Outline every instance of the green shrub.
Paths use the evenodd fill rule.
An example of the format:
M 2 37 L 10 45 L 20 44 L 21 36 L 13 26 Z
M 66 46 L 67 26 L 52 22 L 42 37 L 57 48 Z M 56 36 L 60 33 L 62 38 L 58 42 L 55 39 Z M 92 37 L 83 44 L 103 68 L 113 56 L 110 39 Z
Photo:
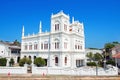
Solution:
M 105 63 L 107 64 L 111 64 L 111 65 L 115 66 L 115 61 L 113 60 L 109 60 Z
M 88 61 L 87 66 L 96 66 L 96 63 L 94 62 L 89 62 Z
M 34 60 L 34 64 L 39 67 L 41 66 L 45 66 L 46 63 L 45 60 L 40 57 L 39 57 Z
M 20 66 L 24 66 L 25 63 L 30 65 L 32 63 L 31 59 L 27 58 L 22 58 L 21 60 L 20 58 L 19 65 Z
M 7 60 L 6 58 L 0 58 L 0 66 L 6 66 Z

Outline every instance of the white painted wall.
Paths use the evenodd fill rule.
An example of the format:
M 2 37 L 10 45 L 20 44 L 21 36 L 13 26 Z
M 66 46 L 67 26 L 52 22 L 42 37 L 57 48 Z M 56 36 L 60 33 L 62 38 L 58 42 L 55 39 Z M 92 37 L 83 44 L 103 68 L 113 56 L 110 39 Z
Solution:
M 56 67 L 32 67 L 32 74 L 37 74 L 44 75 L 42 74 L 47 75 L 69 75 L 84 76 L 92 76 L 96 75 L 96 68 L 95 67 L 93 68 L 88 67 L 74 68 L 70 68 Z M 98 68 L 98 75 L 101 76 L 114 76 L 118 75 L 118 69 L 115 67 L 111 68 L 110 68 L 106 70 L 105 70 L 102 68 Z
M 0 74 L 6 74 L 10 73 L 11 75 L 14 74 L 27 74 L 27 67 L 26 66 L 24 67 L 0 67 Z

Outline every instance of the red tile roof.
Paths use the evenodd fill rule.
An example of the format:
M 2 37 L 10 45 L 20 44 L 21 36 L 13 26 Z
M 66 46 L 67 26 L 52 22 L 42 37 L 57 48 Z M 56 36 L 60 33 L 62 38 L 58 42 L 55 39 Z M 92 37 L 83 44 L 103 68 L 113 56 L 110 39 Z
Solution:
M 114 58 L 120 58 L 120 53 L 118 53 L 112 56 Z

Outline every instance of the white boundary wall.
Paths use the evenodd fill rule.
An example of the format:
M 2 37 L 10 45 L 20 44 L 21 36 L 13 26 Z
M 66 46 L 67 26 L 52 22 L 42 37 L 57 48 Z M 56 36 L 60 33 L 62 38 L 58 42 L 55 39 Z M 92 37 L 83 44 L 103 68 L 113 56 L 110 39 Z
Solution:
M 32 66 L 32 74 L 37 74 L 44 75 L 42 74 L 47 75 L 69 75 L 84 76 L 92 76 L 96 75 L 96 68 L 94 67 L 95 68 L 88 67 L 74 68 L 75 69 L 70 68 L 66 68 L 56 67 L 47 67 L 49 68 L 45 67 L 38 67 Z M 104 76 L 102 75 L 107 76 L 114 76 L 118 75 L 118 69 L 115 67 L 113 67 L 105 70 L 102 68 L 98 68 L 98 75 L 100 76 Z
M 13 74 L 27 74 L 27 66 L 23 66 L 25 67 L 0 67 L 0 74 L 10 74 L 8 73 Z

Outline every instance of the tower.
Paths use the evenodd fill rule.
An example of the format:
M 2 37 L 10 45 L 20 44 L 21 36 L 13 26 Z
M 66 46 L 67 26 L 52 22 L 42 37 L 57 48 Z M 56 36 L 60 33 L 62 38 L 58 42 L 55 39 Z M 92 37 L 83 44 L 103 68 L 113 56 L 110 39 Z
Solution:
M 69 15 L 67 15 L 62 11 L 60 11 L 60 12 L 56 14 L 52 14 L 51 17 L 51 32 L 68 32 L 69 31 L 68 28 L 70 22 L 69 21 L 70 17 L 69 19 Z

